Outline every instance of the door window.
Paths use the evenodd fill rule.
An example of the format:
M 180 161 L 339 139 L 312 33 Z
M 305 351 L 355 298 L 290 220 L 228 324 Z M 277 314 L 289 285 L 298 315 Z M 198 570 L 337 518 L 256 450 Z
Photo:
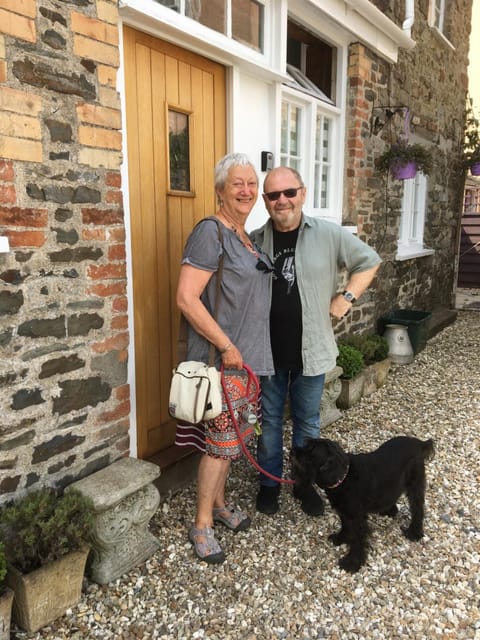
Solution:
M 179 191 L 190 192 L 191 188 L 190 183 L 190 138 L 189 115 L 183 112 L 180 112 L 173 109 L 168 109 L 168 125 L 169 133 L 168 142 L 169 164 L 169 189 L 172 191 Z

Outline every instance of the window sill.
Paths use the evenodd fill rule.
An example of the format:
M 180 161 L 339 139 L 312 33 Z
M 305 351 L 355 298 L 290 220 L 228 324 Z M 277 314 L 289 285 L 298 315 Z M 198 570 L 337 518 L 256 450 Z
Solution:
M 432 249 L 415 249 L 413 248 L 409 250 L 405 249 L 397 252 L 395 256 L 395 260 L 400 261 L 423 257 L 432 255 L 436 252 Z

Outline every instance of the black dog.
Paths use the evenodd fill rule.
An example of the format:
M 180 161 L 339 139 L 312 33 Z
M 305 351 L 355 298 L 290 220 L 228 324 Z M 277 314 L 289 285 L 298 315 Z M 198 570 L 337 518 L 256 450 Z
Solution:
M 322 438 L 307 440 L 306 446 L 294 450 L 292 456 L 292 471 L 299 489 L 315 484 L 324 490 L 331 504 L 341 519 L 341 531 L 329 536 L 334 545 L 349 544 L 349 552 L 339 560 L 340 567 L 353 574 L 366 562 L 368 530 L 368 513 L 376 513 L 393 517 L 398 513 L 396 502 L 403 493 L 407 495 L 411 513 L 411 524 L 402 531 L 408 539 L 415 541 L 423 537 L 424 502 L 425 490 L 425 461 L 433 454 L 434 446 L 433 440 L 422 441 L 414 437 L 400 436 L 391 439 L 372 452 L 356 454 L 346 453 L 337 442 Z

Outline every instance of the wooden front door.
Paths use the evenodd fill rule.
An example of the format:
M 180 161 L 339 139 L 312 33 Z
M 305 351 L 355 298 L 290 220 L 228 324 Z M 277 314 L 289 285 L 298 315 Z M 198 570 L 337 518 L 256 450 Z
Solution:
M 133 278 L 136 420 L 138 456 L 145 459 L 171 446 L 174 440 L 175 426 L 168 413 L 168 398 L 172 367 L 176 362 L 176 346 L 179 318 L 175 303 L 175 294 L 183 245 L 195 222 L 215 212 L 214 165 L 224 155 L 226 143 L 225 69 L 218 64 L 125 26 L 124 39 L 130 220 Z

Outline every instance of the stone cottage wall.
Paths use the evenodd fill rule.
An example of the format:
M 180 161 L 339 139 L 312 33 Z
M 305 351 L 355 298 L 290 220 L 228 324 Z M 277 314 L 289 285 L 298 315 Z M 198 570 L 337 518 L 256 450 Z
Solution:
M 471 0 L 462 0 L 450 5 L 449 37 L 454 49 L 427 24 L 428 1 L 415 2 L 415 20 L 412 32 L 416 45 L 411 51 L 400 50 L 397 64 L 386 63 L 359 43 L 350 46 L 346 155 L 346 189 L 344 222 L 358 224 L 359 235 L 376 249 L 384 260 L 376 278 L 374 317 L 378 318 L 393 309 L 403 308 L 425 310 L 451 306 L 454 278 L 457 237 L 463 191 L 463 172 L 460 162 L 467 81 L 468 48 L 471 14 Z M 399 230 L 402 184 L 376 172 L 374 162 L 395 134 L 403 131 L 403 116 L 397 113 L 390 124 L 376 133 L 372 133 L 372 111 L 375 106 L 408 106 L 412 117 L 410 130 L 416 141 L 435 146 L 435 167 L 430 175 L 424 241 L 425 246 L 434 250 L 434 255 L 401 261 L 395 260 Z M 395 23 L 401 25 L 405 3 L 376 2 Z M 384 113 L 375 110 L 374 114 L 384 118 Z
M 129 389 L 127 383 L 127 351 L 128 343 L 124 214 L 119 167 L 121 162 L 121 113 L 115 78 L 119 63 L 117 2 L 82 0 L 52 3 L 44 0 L 0 1 L 0 235 L 8 236 L 11 252 L 0 254 L 0 502 L 39 483 L 67 484 L 129 453 Z

